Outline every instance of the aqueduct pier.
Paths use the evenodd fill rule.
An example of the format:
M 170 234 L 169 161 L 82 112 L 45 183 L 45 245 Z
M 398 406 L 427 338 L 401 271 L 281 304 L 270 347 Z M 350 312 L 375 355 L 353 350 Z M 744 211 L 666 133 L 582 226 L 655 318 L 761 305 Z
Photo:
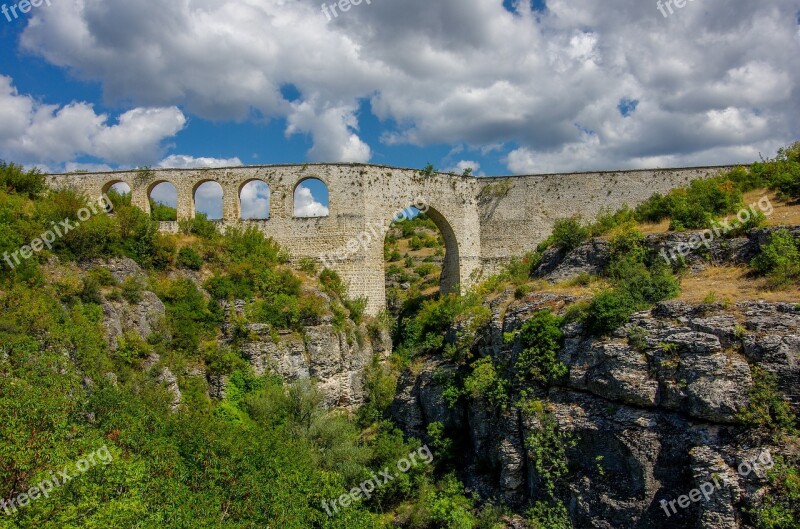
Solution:
M 482 177 L 441 174 L 424 175 L 416 170 L 361 164 L 305 164 L 276 166 L 57 174 L 47 176 L 52 188 L 70 187 L 90 197 L 98 197 L 116 183 L 125 183 L 130 187 L 133 204 L 148 212 L 150 192 L 163 181 L 173 184 L 177 191 L 177 220 L 190 219 L 195 216 L 195 191 L 206 182 L 217 182 L 223 189 L 221 229 L 233 225 L 255 226 L 282 245 L 294 259 L 309 257 L 317 259 L 327 254 L 347 255 L 334 266 L 346 282 L 352 297 L 367 296 L 367 311 L 373 315 L 385 307 L 384 235 L 375 236 L 375 225 L 389 223 L 396 214 L 411 205 L 422 202 L 442 233 L 446 248 L 442 285 L 444 290 L 469 286 L 497 270 L 502 263 L 513 257 L 522 255 L 548 236 L 556 219 L 578 215 L 590 220 L 605 210 L 614 210 L 626 204 L 634 207 L 656 192 L 664 193 L 696 179 L 711 176 L 730 167 L 708 167 L 497 177 Z M 309 218 L 294 216 L 294 192 L 299 185 L 311 178 L 320 180 L 327 186 L 329 194 L 329 216 Z M 262 181 L 270 187 L 270 219 L 257 221 L 241 219 L 241 190 L 252 181 Z M 175 230 L 175 224 L 164 223 L 162 229 Z M 342 252 L 349 244 L 352 251 Z

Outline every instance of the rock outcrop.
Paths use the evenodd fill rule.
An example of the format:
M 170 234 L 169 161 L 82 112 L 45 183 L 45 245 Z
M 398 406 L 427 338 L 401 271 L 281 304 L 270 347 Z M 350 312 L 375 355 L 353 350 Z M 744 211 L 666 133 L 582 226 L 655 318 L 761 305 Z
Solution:
M 764 472 L 742 475 L 736 471 L 742 462 L 751 462 L 764 454 L 774 458 L 787 448 L 753 438 L 737 416 L 747 405 L 758 367 L 776 376 L 778 390 L 792 399 L 796 412 L 800 407 L 797 396 L 800 379 L 800 307 L 789 304 L 749 302 L 733 305 L 692 305 L 673 300 L 632 316 L 627 324 L 610 337 L 599 339 L 585 336 L 580 324 L 565 325 L 565 343 L 559 358 L 569 367 L 569 374 L 548 388 L 522 387 L 545 403 L 559 430 L 568 433 L 574 444 L 565 451 L 569 471 L 560 489 L 560 500 L 566 505 L 576 528 L 692 528 L 715 529 L 748 527 L 742 512 L 762 494 L 766 481 Z M 482 399 L 462 399 L 453 407 L 446 405 L 445 386 L 460 367 L 440 358 L 428 358 L 420 369 L 406 371 L 401 378 L 392 414 L 409 434 L 425 437 L 428 424 L 440 421 L 463 454 L 463 480 L 485 498 L 496 497 L 519 509 L 542 496 L 543 478 L 537 471 L 529 438 L 540 426 L 538 417 L 514 398 L 504 410 Z M 502 311 L 498 307 L 473 353 L 495 358 L 500 366 L 519 352 L 502 341 L 503 333 L 515 330 L 535 311 L 547 307 L 559 312 L 573 300 L 565 297 L 533 294 Z M 709 497 L 673 511 L 662 506 L 721 475 L 726 476 Z

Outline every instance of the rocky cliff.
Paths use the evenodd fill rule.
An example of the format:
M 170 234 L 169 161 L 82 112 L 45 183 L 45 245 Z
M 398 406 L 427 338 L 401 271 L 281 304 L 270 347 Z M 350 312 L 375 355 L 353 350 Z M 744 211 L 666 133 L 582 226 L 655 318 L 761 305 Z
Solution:
M 348 320 L 346 330 L 337 329 L 330 313 L 324 312 L 318 321 L 309 321 L 300 332 L 272 328 L 266 324 L 243 322 L 246 302 L 241 299 L 230 303 L 222 302 L 224 317 L 217 339 L 219 345 L 231 344 L 235 332 L 243 333 L 237 343 L 237 349 L 252 366 L 256 375 L 277 374 L 287 381 L 313 378 L 324 397 L 325 407 L 353 408 L 364 401 L 363 376 L 364 370 L 376 353 L 386 356 L 391 352 L 391 339 L 387 332 L 370 333 L 364 325 L 358 326 Z M 112 351 L 118 348 L 120 339 L 130 332 L 144 341 L 153 333 L 164 332 L 159 323 L 165 314 L 165 306 L 155 293 L 144 289 L 134 302 L 123 299 L 110 299 L 102 295 L 103 323 L 107 342 Z M 182 381 L 189 377 L 204 379 L 210 398 L 223 399 L 226 394 L 227 376 L 209 372 L 201 365 L 184 369 L 177 374 L 155 354 L 143 361 L 143 367 L 151 372 L 174 395 L 173 406 L 178 407 L 182 401 L 181 389 Z M 131 259 L 123 258 L 89 262 L 85 264 L 85 269 L 102 268 L 109 270 L 118 284 L 132 278 L 146 285 L 147 277 L 140 267 Z M 181 273 L 201 287 L 201 280 L 190 272 Z M 328 298 L 323 292 L 314 292 L 321 299 Z M 234 328 L 241 322 L 243 329 Z
M 669 301 L 635 314 L 609 337 L 589 337 L 580 323 L 566 324 L 559 359 L 569 371 L 549 384 L 513 385 L 508 404 L 500 405 L 488 398 L 452 398 L 449 385 L 466 368 L 439 356 L 422 359 L 402 374 L 392 412 L 407 433 L 429 439 L 429 425 L 440 422 L 458 450 L 463 480 L 483 498 L 507 503 L 520 513 L 535 501 L 549 498 L 548 489 L 565 506 L 575 527 L 604 529 L 685 528 L 712 529 L 752 527 L 749 512 L 770 494 L 768 471 L 775 461 L 797 461 L 800 450 L 795 438 L 748 424 L 747 412 L 762 405 L 765 393 L 787 405 L 795 415 L 800 408 L 800 304 L 758 302 L 698 304 Z M 477 358 L 491 357 L 495 365 L 506 366 L 505 379 L 514 380 L 513 366 L 521 351 L 520 342 L 506 339 L 542 308 L 561 315 L 577 299 L 566 295 L 534 293 L 512 302 L 509 292 L 488 304 L 492 311 L 491 322 L 482 328 L 471 351 Z M 605 242 L 596 239 L 565 255 L 546 255 L 538 273 L 555 281 L 603 269 Z M 720 242 L 710 251 L 722 261 L 745 260 L 765 233 L 756 231 L 751 237 Z M 564 472 L 554 478 L 542 459 L 545 448 L 552 459 L 563 449 Z M 556 437 L 543 436 L 548 419 L 554 421 Z M 654 244 L 664 244 L 663 236 L 650 238 Z

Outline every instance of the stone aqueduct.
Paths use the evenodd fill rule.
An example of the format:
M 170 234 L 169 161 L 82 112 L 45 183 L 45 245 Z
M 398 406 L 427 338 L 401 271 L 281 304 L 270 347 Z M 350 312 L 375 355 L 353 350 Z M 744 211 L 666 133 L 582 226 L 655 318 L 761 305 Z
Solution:
M 148 212 L 150 191 L 158 184 L 169 181 L 177 188 L 177 220 L 193 218 L 195 192 L 204 182 L 215 181 L 223 188 L 223 216 L 220 228 L 232 225 L 253 225 L 282 245 L 294 259 L 313 258 L 351 246 L 356 249 L 335 267 L 346 282 L 352 297 L 368 297 L 367 311 L 374 314 L 386 306 L 382 234 L 374 237 L 375 225 L 388 224 L 397 213 L 421 200 L 428 206 L 430 216 L 441 230 L 446 247 L 442 286 L 445 290 L 468 286 L 491 273 L 511 257 L 522 255 L 548 236 L 556 219 L 576 215 L 591 219 L 603 210 L 640 203 L 656 192 L 664 192 L 698 178 L 710 176 L 726 168 L 713 167 L 500 177 L 459 176 L 448 174 L 421 175 L 419 171 L 382 166 L 354 164 L 322 164 L 317 165 L 255 166 L 250 167 L 62 174 L 48 176 L 51 187 L 72 187 L 90 197 L 98 197 L 116 183 L 124 182 L 130 187 L 133 204 Z M 329 216 L 303 219 L 294 215 L 294 190 L 304 181 L 311 178 L 322 180 L 329 190 Z M 244 186 L 255 179 L 265 182 L 271 190 L 270 219 L 261 221 L 240 220 L 240 194 Z M 162 229 L 175 229 L 174 224 L 163 224 Z M 363 241 L 357 248 L 352 241 Z

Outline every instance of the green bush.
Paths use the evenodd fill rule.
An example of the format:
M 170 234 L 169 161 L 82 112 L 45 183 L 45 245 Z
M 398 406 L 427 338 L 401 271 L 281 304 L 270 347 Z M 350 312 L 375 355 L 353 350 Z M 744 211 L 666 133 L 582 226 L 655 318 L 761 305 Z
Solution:
M 551 236 L 549 240 L 553 245 L 559 248 L 564 252 L 568 252 L 577 247 L 590 237 L 590 232 L 583 224 L 580 217 L 574 217 L 567 219 L 559 219 L 555 222 Z
M 568 373 L 568 367 L 558 360 L 558 355 L 563 345 L 564 335 L 561 329 L 563 318 L 556 316 L 549 310 L 545 309 L 537 312 L 524 323 L 518 334 L 522 349 L 516 361 L 514 368 L 520 381 L 529 380 L 544 384 L 551 384 Z
M 780 229 L 770 235 L 766 244 L 761 247 L 760 252 L 751 262 L 751 266 L 759 273 L 768 277 L 772 285 L 777 288 L 784 287 L 796 280 L 800 275 L 800 253 L 797 242 L 791 233 L 785 229 Z
M 191 247 L 182 247 L 178 253 L 176 264 L 181 267 L 196 271 L 201 269 L 203 264 L 203 257 Z
M 485 399 L 494 406 L 505 407 L 508 400 L 508 390 L 507 383 L 496 370 L 494 363 L 491 357 L 484 357 L 475 362 L 472 366 L 472 371 L 464 381 L 464 388 L 467 395 L 473 399 Z
M 347 288 L 339 275 L 336 271 L 325 268 L 320 274 L 319 279 L 321 285 L 327 293 L 335 296 L 340 299 L 345 299 Z
M 300 270 L 307 274 L 315 277 L 320 270 L 320 265 L 319 261 L 313 258 L 301 258 L 298 263 Z
M 138 304 L 142 299 L 142 292 L 144 291 L 144 287 L 140 281 L 140 280 L 134 277 L 128 277 L 122 282 L 121 287 L 122 291 L 121 292 L 123 298 L 130 304 Z
M 629 293 L 623 290 L 607 290 L 596 295 L 590 304 L 586 321 L 587 327 L 590 333 L 597 336 L 608 334 L 626 323 L 628 319 L 639 307 Z
M 344 298 L 343 303 L 348 310 L 350 319 L 357 325 L 361 324 L 367 306 L 368 300 L 366 297 L 360 297 L 355 299 Z
M 435 270 L 435 265 L 428 263 L 417 266 L 414 270 L 417 275 L 421 277 L 425 277 L 430 274 Z
M 20 165 L 0 161 L 0 188 L 5 189 L 6 192 L 24 195 L 32 199 L 38 197 L 44 192 L 46 187 L 44 174 L 35 168 L 27 171 Z
M 206 214 L 200 213 L 196 213 L 195 218 L 179 221 L 179 229 L 181 233 L 195 235 L 202 239 L 209 240 L 214 240 L 219 234 L 216 223 L 209 220 Z
M 763 428 L 768 430 L 795 433 L 798 425 L 798 418 L 792 411 L 791 406 L 787 399 L 779 392 L 775 376 L 762 368 L 755 366 L 751 368 L 753 384 L 748 396 L 748 405 L 739 411 L 737 418 L 743 423 L 753 428 Z
M 770 487 L 770 491 L 762 496 L 760 505 L 751 511 L 754 518 L 756 529 L 795 529 L 800 526 L 800 467 L 796 456 L 787 461 L 783 458 L 775 456 L 773 462 L 773 466 L 767 474 Z
M 151 217 L 154 221 L 177 221 L 177 210 L 163 203 L 156 202 L 151 199 L 150 201 Z

